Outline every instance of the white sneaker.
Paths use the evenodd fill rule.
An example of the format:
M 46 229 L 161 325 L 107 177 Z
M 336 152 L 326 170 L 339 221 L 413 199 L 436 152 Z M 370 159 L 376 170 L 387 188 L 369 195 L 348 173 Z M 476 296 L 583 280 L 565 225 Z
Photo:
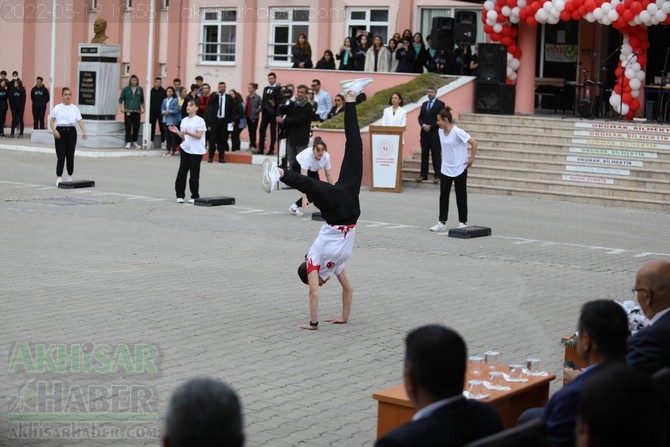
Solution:
M 300 208 L 294 203 L 288 208 L 289 213 L 292 215 L 299 216 L 297 217 L 302 217 L 304 214 Z
M 162 142 L 161 145 L 161 149 L 166 149 L 166 142 Z
M 177 203 L 184 203 L 184 199 L 182 198 L 178 198 L 176 199 Z
M 462 228 L 467 228 L 468 225 L 466 223 L 460 222 L 459 223 L 457 228 L 461 229 Z
M 132 148 L 135 149 L 139 149 L 140 147 L 137 142 L 133 142 L 131 145 Z
M 275 190 L 279 181 L 280 177 L 277 166 L 277 162 L 271 159 L 267 158 L 263 161 L 263 168 L 264 170 L 261 185 L 265 192 L 270 193 Z
M 73 181 L 73 177 L 69 175 L 67 177 L 67 181 L 70 182 L 72 182 Z
M 126 142 L 125 149 L 131 149 L 131 144 L 129 141 L 127 144 Z
M 370 78 L 357 78 L 359 79 L 344 80 L 339 82 L 342 90 L 342 95 L 345 95 L 347 92 L 352 91 L 357 95 L 358 95 L 363 91 L 364 87 L 374 81 Z
M 192 198 L 188 200 L 189 205 L 190 204 L 194 204 L 195 203 L 195 199 Z
M 60 186 L 59 185 L 62 181 L 62 177 L 57 177 L 56 184 L 56 186 Z
M 446 224 L 438 221 L 438 223 L 430 228 L 430 231 L 437 232 L 443 232 L 447 231 L 447 228 Z

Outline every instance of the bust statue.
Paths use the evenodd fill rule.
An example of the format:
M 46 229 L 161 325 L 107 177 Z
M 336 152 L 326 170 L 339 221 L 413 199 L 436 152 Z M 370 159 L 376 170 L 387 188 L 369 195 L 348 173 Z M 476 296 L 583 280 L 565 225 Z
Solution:
M 109 38 L 105 33 L 107 26 L 107 20 L 100 18 L 95 20 L 93 27 L 95 35 L 91 40 L 90 43 L 103 44 Z

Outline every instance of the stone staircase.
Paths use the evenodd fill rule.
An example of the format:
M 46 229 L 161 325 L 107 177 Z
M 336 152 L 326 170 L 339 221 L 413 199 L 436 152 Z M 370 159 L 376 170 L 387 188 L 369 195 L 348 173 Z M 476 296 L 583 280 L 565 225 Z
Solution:
M 508 116 L 461 113 L 457 124 L 478 140 L 478 150 L 475 163 L 468 173 L 468 191 L 555 199 L 618 206 L 628 206 L 670 211 L 670 126 L 646 123 L 550 118 L 535 116 Z M 415 149 L 411 158 L 403 160 L 403 183 L 405 187 L 414 187 L 439 189 L 439 185 L 433 185 L 430 167 L 428 182 L 416 183 L 420 168 L 420 149 Z

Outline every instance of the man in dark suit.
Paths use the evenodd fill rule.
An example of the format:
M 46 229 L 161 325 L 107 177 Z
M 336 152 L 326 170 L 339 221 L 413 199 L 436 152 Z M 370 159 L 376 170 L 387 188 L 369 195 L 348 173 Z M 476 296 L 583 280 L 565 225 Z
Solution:
M 445 108 L 445 104 L 440 100 L 436 98 L 436 88 L 431 86 L 427 88 L 427 94 L 428 100 L 422 104 L 418 119 L 421 129 L 420 134 L 421 156 L 421 169 L 420 174 L 415 181 L 420 182 L 427 180 L 428 176 L 428 172 L 429 154 L 431 154 L 434 174 L 433 183 L 440 183 L 441 153 L 440 142 L 438 137 L 437 114 L 441 109 Z
M 228 135 L 229 137 L 228 125 L 231 121 L 232 111 L 232 101 L 226 93 L 226 82 L 219 82 L 217 93 L 212 93 L 205 112 L 205 118 L 208 128 L 211 127 L 212 131 L 212 135 L 210 139 L 208 163 L 212 163 L 215 152 L 218 150 L 219 154 L 219 163 L 225 163 L 224 154 L 228 149 Z
M 417 410 L 412 422 L 404 425 L 385 435 L 376 442 L 375 447 L 399 446 L 444 447 L 459 446 L 502 430 L 502 426 L 499 416 L 493 407 L 485 403 L 467 399 L 462 395 L 467 362 L 465 342 L 458 333 L 441 325 L 428 325 L 414 330 L 407 335 L 404 376 L 405 387 L 408 395 Z
M 664 367 L 670 367 L 670 262 L 661 259 L 648 262 L 638 271 L 633 291 L 645 316 L 651 320 L 651 325 L 641 330 L 629 338 L 628 342 L 627 363 L 648 372 L 652 373 Z
M 577 418 L 577 410 L 580 398 L 585 386 L 595 374 L 609 364 L 617 362 L 623 363 L 626 346 L 626 341 L 629 332 L 627 315 L 621 306 L 612 300 L 594 300 L 583 305 L 577 326 L 576 350 L 578 355 L 587 363 L 588 367 L 567 385 L 553 395 L 543 412 L 543 418 L 547 425 L 548 447 L 556 447 L 560 446 L 571 447 L 575 445 L 575 425 Z
M 576 432 L 576 447 L 606 447 L 655 446 L 670 445 L 668 437 L 668 427 L 669 409 L 662 390 L 649 375 L 630 366 L 619 364 L 605 367 L 597 373 L 585 388 L 580 399 Z M 665 435 L 666 443 L 661 443 Z
M 309 146 L 309 141 L 311 129 L 311 123 L 313 114 L 313 110 L 308 101 L 307 95 L 308 87 L 302 84 L 297 87 L 296 101 L 287 106 L 288 110 L 285 116 L 280 115 L 276 117 L 276 122 L 286 131 L 287 137 L 286 147 L 287 165 L 288 169 L 300 171 L 299 164 L 296 169 L 296 155 Z

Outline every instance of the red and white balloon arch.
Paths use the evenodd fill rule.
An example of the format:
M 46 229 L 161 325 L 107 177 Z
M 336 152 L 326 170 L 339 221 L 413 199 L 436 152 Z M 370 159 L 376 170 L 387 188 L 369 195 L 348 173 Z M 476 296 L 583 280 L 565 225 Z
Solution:
M 649 46 L 647 26 L 670 23 L 670 0 L 509 0 L 485 0 L 482 17 L 485 31 L 492 41 L 501 43 L 507 46 L 507 74 L 508 82 L 513 83 L 516 79 L 522 53 L 516 44 L 518 31 L 515 25 L 521 22 L 525 22 L 530 25 L 545 24 L 556 24 L 560 21 L 579 20 L 583 18 L 592 23 L 597 22 L 603 25 L 612 26 L 623 34 L 623 41 L 618 66 L 615 73 L 617 80 L 610 99 L 610 103 L 616 111 L 621 110 L 621 114 L 631 120 L 641 105 L 639 97 L 641 87 L 646 78 L 647 50 Z M 635 52 L 637 57 L 631 58 Z

